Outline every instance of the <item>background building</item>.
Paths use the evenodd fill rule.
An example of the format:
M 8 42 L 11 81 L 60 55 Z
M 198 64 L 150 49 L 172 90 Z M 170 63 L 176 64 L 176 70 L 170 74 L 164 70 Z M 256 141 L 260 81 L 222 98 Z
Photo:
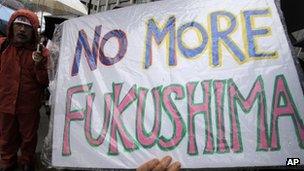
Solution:
M 95 13 L 104 11 L 113 9 L 114 6 L 124 4 L 128 4 L 126 3 L 133 4 L 137 4 L 150 2 L 157 1 L 157 0 L 79 0 L 88 7 L 89 7 L 90 1 L 91 1 L 90 10 L 90 14 L 94 14 Z

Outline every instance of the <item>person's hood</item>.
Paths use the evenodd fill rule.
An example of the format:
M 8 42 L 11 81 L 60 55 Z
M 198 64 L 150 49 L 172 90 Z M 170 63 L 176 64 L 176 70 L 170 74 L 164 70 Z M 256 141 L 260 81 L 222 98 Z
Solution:
M 20 9 L 16 11 L 15 11 L 10 18 L 9 22 L 8 23 L 7 28 L 8 38 L 12 40 L 13 36 L 13 23 L 17 17 L 22 16 L 27 18 L 30 22 L 34 30 L 34 36 L 35 36 L 32 40 L 35 42 L 32 42 L 33 44 L 34 45 L 38 43 L 38 35 L 39 21 L 37 15 L 33 12 L 29 10 L 25 9 Z

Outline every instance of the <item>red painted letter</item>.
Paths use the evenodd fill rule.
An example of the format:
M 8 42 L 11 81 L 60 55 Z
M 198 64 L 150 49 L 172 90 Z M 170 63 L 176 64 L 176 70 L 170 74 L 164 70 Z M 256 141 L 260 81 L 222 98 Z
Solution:
M 182 118 L 180 113 L 171 98 L 171 94 L 175 93 L 175 99 L 177 100 L 181 100 L 184 98 L 184 94 L 183 87 L 179 85 L 171 85 L 169 86 L 164 88 L 163 93 L 163 106 L 165 110 L 167 115 L 169 116 L 174 128 L 173 132 L 173 136 L 169 139 L 163 136 L 159 136 L 159 147 L 163 149 L 164 150 L 170 150 L 176 147 L 181 141 L 185 134 L 185 124 Z
M 92 108 L 91 107 L 89 101 L 92 101 L 93 103 L 94 95 L 93 93 L 90 93 L 90 91 L 92 87 L 92 83 L 87 85 L 82 85 L 70 88 L 71 89 L 68 89 L 66 97 L 66 111 L 65 122 L 63 138 L 63 144 L 62 155 L 67 156 L 67 155 L 71 155 L 70 144 L 70 122 L 73 121 L 81 121 L 83 120 L 85 115 L 84 111 L 90 111 L 86 109 Z M 71 108 L 72 96 L 78 93 L 87 93 L 86 106 L 86 108 L 84 109 L 79 109 L 75 111 L 71 111 Z
M 271 150 L 279 150 L 280 148 L 279 138 L 278 131 L 278 121 L 279 117 L 284 116 L 290 116 L 294 124 L 296 135 L 297 135 L 300 148 L 304 149 L 304 127 L 303 122 L 300 117 L 295 104 L 294 104 L 292 96 L 290 93 L 285 77 L 283 75 L 279 75 L 276 77 L 275 86 L 273 100 L 271 120 Z M 284 100 L 283 105 L 280 104 L 280 100 Z
M 113 91 L 114 97 L 113 102 L 114 100 L 114 107 L 113 112 L 114 112 L 111 124 L 111 130 L 110 137 L 111 135 L 110 141 L 109 154 L 113 155 L 117 155 L 118 153 L 117 140 L 117 132 L 122 139 L 122 143 L 126 150 L 130 150 L 129 151 L 137 149 L 137 147 L 134 141 L 130 138 L 129 134 L 125 128 L 122 121 L 121 120 L 120 116 L 123 112 L 130 104 L 136 100 L 136 86 L 134 85 L 129 91 L 123 99 L 119 105 L 119 97 L 121 92 L 122 84 L 114 84 L 113 87 Z
M 187 95 L 188 113 L 189 117 L 188 118 L 188 132 L 189 136 L 188 145 L 188 154 L 193 155 L 194 155 L 198 154 L 197 145 L 196 146 L 195 127 L 195 116 L 199 114 L 204 114 L 205 124 L 205 131 L 206 139 L 204 153 L 212 153 L 214 152 L 213 139 L 213 135 L 211 119 L 210 104 L 210 81 L 205 81 L 201 83 L 201 84 L 203 91 L 203 103 L 194 103 L 194 95 L 196 87 L 198 83 L 199 82 L 193 82 L 187 83 Z

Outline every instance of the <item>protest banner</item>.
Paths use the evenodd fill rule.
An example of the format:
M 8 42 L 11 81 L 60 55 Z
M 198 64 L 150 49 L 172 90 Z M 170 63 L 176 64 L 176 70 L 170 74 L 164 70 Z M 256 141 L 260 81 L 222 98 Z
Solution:
M 303 162 L 304 136 L 303 114 L 304 110 L 304 100 L 300 82 L 277 7 L 274 0 L 244 0 L 240 1 L 228 0 L 168 0 L 159 2 L 138 5 L 79 18 L 66 21 L 63 26 L 55 96 L 52 165 L 58 167 L 101 168 L 134 168 L 155 157 L 159 158 L 168 155 L 181 162 L 184 168 L 228 167 L 285 165 L 288 158 L 297 158 Z

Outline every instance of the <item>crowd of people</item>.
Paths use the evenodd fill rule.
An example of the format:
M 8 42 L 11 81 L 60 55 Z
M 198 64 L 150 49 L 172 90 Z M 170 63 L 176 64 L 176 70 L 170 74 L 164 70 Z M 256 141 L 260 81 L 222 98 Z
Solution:
M 46 48 L 40 44 L 38 32 L 39 22 L 37 15 L 30 10 L 20 9 L 15 12 L 11 17 L 8 24 L 8 32 L 7 37 L 0 37 L 0 167 L 0 171 L 13 171 L 20 167 L 24 171 L 34 171 L 36 163 L 35 156 L 35 152 L 37 144 L 37 133 L 39 125 L 39 121 L 40 117 L 39 110 L 42 104 L 42 97 L 49 82 L 48 78 L 47 63 L 49 54 Z M 181 167 L 181 163 L 177 161 L 172 162 L 172 157 L 168 156 L 161 159 L 153 159 L 137 167 L 137 171 L 147 171 L 151 170 L 156 171 L 168 170 L 169 171 L 178 171 Z M 18 150 L 22 153 L 18 156 Z

